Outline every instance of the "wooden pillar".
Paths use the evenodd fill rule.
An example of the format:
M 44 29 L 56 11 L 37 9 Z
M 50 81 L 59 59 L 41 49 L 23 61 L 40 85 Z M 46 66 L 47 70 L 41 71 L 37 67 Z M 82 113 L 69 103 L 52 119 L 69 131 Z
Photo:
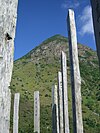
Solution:
M 59 102 L 58 100 L 59 104 L 59 121 L 60 133 L 64 133 L 64 126 L 63 123 L 64 125 L 63 118 L 63 99 L 62 86 L 62 76 L 61 72 L 58 72 L 58 94 Z
M 19 113 L 19 106 L 20 94 L 18 93 L 16 93 L 14 99 L 14 110 L 13 123 L 13 133 L 18 133 L 18 127 Z
M 59 133 L 59 121 L 58 108 L 58 96 L 57 85 L 53 85 L 52 88 L 52 124 L 53 128 L 52 131 L 53 129 L 53 133 Z
M 64 133 L 69 133 L 69 123 L 68 110 L 68 94 L 67 89 L 68 91 L 67 84 L 67 66 L 66 59 L 66 55 L 62 50 L 61 57 L 61 64 L 62 78 L 62 83 L 63 97 L 63 107 L 64 121 Z
M 71 79 L 72 93 L 72 97 L 73 113 L 73 119 L 74 133 L 83 133 L 83 128 L 82 115 L 81 100 L 82 100 L 81 97 L 81 80 L 79 66 L 78 53 L 77 42 L 76 29 L 74 15 L 74 11 L 70 9 L 69 8 L 68 15 L 68 26 L 69 42 L 69 49 L 70 57 L 71 73 Z
M 92 6 L 93 26 L 94 26 L 95 40 L 96 40 L 96 46 L 97 46 L 97 54 L 99 59 L 99 66 L 100 66 L 100 0 L 91 0 L 91 6 Z M 100 67 L 99 68 L 100 68 Z
M 40 133 L 40 104 L 39 91 L 35 91 L 34 94 L 34 132 Z

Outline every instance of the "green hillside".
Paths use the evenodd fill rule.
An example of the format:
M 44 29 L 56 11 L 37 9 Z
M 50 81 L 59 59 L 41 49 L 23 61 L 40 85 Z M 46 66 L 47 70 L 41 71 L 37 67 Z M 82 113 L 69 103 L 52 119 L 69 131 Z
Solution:
M 19 59 L 14 62 L 14 67 L 12 79 L 11 86 L 10 86 L 12 94 L 12 107 L 13 105 L 13 95 L 16 91 L 21 93 L 20 108 L 19 130 L 19 133 L 33 133 L 34 127 L 34 118 L 33 108 L 34 103 L 33 99 L 34 91 L 38 90 L 40 91 L 41 111 L 41 133 L 51 133 L 52 131 L 52 108 L 51 104 L 52 100 L 51 93 L 52 84 L 57 82 L 57 73 L 60 69 L 60 55 L 62 50 L 67 53 L 68 75 L 68 90 L 69 98 L 68 96 L 69 104 L 69 111 L 70 127 L 71 133 L 72 133 L 72 117 L 71 98 L 70 77 L 70 69 L 69 65 L 70 65 L 69 61 L 68 52 L 68 42 L 67 38 L 64 37 L 59 35 L 55 35 L 45 41 L 40 45 L 31 51 L 26 55 Z M 98 61 L 97 57 L 96 52 L 85 46 L 78 44 L 80 66 L 80 68 L 82 80 L 82 107 L 84 126 L 84 133 L 99 133 L 100 131 L 100 78 L 99 74 Z M 12 113 L 13 109 L 11 112 L 11 126 L 12 124 Z M 11 127 L 11 133 L 12 131 L 12 125 Z

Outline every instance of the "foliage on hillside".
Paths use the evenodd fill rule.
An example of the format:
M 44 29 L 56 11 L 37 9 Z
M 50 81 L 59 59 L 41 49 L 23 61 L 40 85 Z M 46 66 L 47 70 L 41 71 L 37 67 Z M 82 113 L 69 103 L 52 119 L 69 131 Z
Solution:
M 40 91 L 41 111 L 41 133 L 51 133 L 52 131 L 52 108 L 51 104 L 52 100 L 51 92 L 52 84 L 57 83 L 57 73 L 60 69 L 60 55 L 62 50 L 67 53 L 68 75 L 68 92 L 69 98 L 68 96 L 69 104 L 69 109 L 70 129 L 72 133 L 72 111 L 71 98 L 70 77 L 70 69 L 69 65 L 70 65 L 69 61 L 68 52 L 68 43 L 67 38 L 64 37 L 59 35 L 57 35 L 48 39 L 42 43 L 42 44 L 31 51 L 28 54 L 14 62 L 14 67 L 11 85 L 10 87 L 12 92 L 12 109 L 13 109 L 13 97 L 15 92 L 20 92 L 21 94 L 20 107 L 19 129 L 19 133 L 33 133 L 34 129 L 34 121 L 33 123 L 34 117 L 33 110 L 34 110 L 33 106 L 34 104 L 33 97 L 34 91 L 38 90 Z M 84 133 L 99 133 L 100 129 L 100 80 L 98 64 L 96 53 L 89 48 L 85 46 L 78 44 L 79 56 L 80 66 L 82 81 L 82 109 L 84 125 Z M 11 125 L 13 124 L 12 119 L 13 110 L 12 110 L 11 111 Z M 12 125 L 11 127 L 11 133 L 12 131 Z

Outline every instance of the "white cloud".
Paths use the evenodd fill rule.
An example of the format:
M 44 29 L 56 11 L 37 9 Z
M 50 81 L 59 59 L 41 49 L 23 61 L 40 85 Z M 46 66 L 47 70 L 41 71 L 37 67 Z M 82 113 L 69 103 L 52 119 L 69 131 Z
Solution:
M 63 8 L 61 9 L 67 9 L 71 8 L 75 9 L 76 8 L 80 5 L 79 2 L 72 2 L 71 0 L 67 0 L 63 3 L 62 3 L 61 7 Z
M 92 10 L 90 6 L 89 5 L 87 6 L 83 9 L 82 14 L 78 16 L 78 19 L 80 27 L 79 30 L 79 34 L 83 35 L 82 36 L 86 34 L 94 34 L 93 26 L 92 17 Z

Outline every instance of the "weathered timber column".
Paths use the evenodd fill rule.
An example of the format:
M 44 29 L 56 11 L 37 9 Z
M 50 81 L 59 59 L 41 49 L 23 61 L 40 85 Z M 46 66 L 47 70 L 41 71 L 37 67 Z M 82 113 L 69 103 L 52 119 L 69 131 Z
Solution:
M 39 91 L 35 91 L 34 94 L 34 132 L 40 133 L 40 102 L 39 95 Z
M 53 85 L 52 88 L 52 125 L 53 127 L 52 132 L 55 133 L 59 133 L 59 121 L 58 108 L 58 94 L 57 85 Z
M 58 91 L 59 105 L 59 121 L 60 133 L 64 133 L 64 126 L 63 123 L 64 125 L 63 116 L 63 99 L 62 86 L 62 76 L 61 72 L 58 72 Z
M 69 49 L 70 57 L 71 73 L 71 78 L 72 92 L 72 96 L 73 112 L 73 119 L 74 133 L 83 133 L 83 128 L 82 115 L 81 100 L 82 100 L 81 97 L 81 80 L 79 66 L 78 53 L 77 42 L 76 29 L 75 25 L 74 12 L 73 10 L 69 9 L 68 14 L 68 25 L 69 41 Z
M 9 88 L 11 80 L 13 66 L 13 62 L 14 46 L 14 42 L 16 26 L 17 14 L 17 10 L 18 0 L 0 0 L 0 133 L 9 133 L 10 125 L 10 113 L 11 97 L 11 93 Z
M 97 49 L 97 52 L 99 60 L 99 69 L 100 67 L 100 0 L 91 0 L 92 10 L 93 21 L 94 29 L 95 37 Z
M 16 93 L 14 99 L 14 110 L 13 123 L 13 133 L 18 133 L 18 128 L 19 114 L 19 106 L 20 94 L 18 93 Z
M 61 63 L 62 77 L 62 83 L 63 97 L 63 107 L 64 121 L 64 133 L 69 133 L 69 123 L 68 110 L 68 94 L 67 89 L 68 91 L 67 84 L 67 66 L 66 59 L 66 55 L 62 50 L 61 57 Z

